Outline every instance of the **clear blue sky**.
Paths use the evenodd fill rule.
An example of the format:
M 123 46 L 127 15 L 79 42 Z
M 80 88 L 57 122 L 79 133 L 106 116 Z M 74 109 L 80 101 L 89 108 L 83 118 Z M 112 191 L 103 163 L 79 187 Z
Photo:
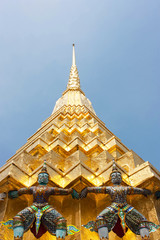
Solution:
M 50 116 L 56 101 L 65 89 L 67 84 L 71 64 L 72 48 L 72 43 L 76 43 L 76 55 L 82 90 L 91 101 L 98 116 L 106 125 L 128 148 L 132 149 L 146 161 L 150 162 L 160 170 L 160 156 L 159 152 L 160 132 L 160 17 L 160 0 L 153 0 L 102 0 L 98 1 L 92 0 L 20 0 L 10 1 L 0 1 L 0 129 L 1 133 L 0 144 L 0 167 L 15 153 L 40 126 L 45 119 Z

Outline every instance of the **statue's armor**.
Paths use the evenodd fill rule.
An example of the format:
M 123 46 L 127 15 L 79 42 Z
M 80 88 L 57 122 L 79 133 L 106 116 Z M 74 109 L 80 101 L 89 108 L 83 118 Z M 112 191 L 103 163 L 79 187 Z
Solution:
M 127 194 L 129 191 L 130 190 L 126 187 L 120 186 L 114 186 L 112 187 L 111 187 L 107 189 L 106 188 L 106 193 L 108 189 L 108 191 L 111 197 L 112 202 L 119 204 L 125 205 L 126 203 L 127 205 Z
M 52 189 L 47 186 L 40 186 L 36 187 L 33 187 L 32 191 L 33 193 L 33 204 L 44 204 L 48 203 L 48 199 L 49 197 L 52 193 Z
M 48 199 L 50 195 L 66 195 L 72 192 L 72 189 L 64 189 L 53 187 L 49 187 L 45 185 L 46 186 L 40 185 L 39 186 L 35 186 L 28 188 L 20 188 L 22 189 L 18 190 L 18 194 L 19 196 L 23 194 L 29 194 L 33 195 L 33 205 L 34 205 L 41 208 L 42 207 L 48 204 Z

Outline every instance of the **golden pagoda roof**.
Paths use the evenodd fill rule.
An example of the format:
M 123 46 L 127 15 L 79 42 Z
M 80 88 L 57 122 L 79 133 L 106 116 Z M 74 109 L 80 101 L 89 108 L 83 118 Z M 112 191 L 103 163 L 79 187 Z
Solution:
M 80 81 L 78 71 L 76 64 L 75 50 L 75 46 L 73 43 L 73 45 L 72 64 L 70 72 L 69 79 L 67 86 L 67 88 L 62 95 L 62 97 L 58 99 L 52 113 L 53 114 L 57 111 L 64 106 L 84 106 L 88 108 L 89 110 L 95 114 L 95 112 L 90 101 L 85 95 L 80 86 Z
M 117 164 L 122 168 L 123 176 L 127 183 L 134 186 L 145 183 L 150 179 L 155 178 L 160 182 L 160 173 L 149 163 L 145 162 L 133 151 L 123 144 L 119 138 L 114 135 L 96 115 L 90 101 L 86 97 L 80 87 L 80 83 L 75 56 L 75 49 L 73 44 L 73 49 L 72 64 L 68 84 L 66 90 L 58 100 L 51 115 L 43 122 L 41 126 L 27 141 L 22 147 L 17 150 L 15 154 L 8 160 L 4 166 L 0 168 L 0 181 L 1 185 L 10 178 L 12 178 L 17 182 L 22 184 L 25 186 L 32 186 L 37 180 L 37 176 L 41 169 L 43 161 L 46 159 L 52 183 L 62 187 L 66 187 L 75 183 L 76 179 L 81 177 L 93 185 L 98 186 L 109 181 L 109 177 L 111 172 L 112 159 L 115 158 Z

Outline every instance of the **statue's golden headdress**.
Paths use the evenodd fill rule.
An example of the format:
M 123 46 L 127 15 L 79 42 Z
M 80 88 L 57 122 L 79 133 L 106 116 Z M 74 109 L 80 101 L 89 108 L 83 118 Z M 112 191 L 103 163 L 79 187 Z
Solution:
M 42 173 L 45 173 L 49 175 L 48 171 L 47 170 L 46 164 L 46 160 L 44 160 L 43 166 L 40 173 L 38 175 Z
M 121 173 L 118 169 L 116 165 L 115 160 L 113 158 L 112 162 L 113 160 L 112 171 L 110 175 L 110 177 L 111 177 L 113 173 L 120 173 L 121 175 Z

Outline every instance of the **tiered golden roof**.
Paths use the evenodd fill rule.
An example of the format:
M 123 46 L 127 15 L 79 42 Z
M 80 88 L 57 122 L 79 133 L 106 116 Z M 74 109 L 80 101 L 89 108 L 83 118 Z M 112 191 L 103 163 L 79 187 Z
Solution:
M 78 191 L 87 186 L 97 186 L 110 184 L 110 175 L 112 168 L 112 159 L 114 157 L 119 168 L 122 173 L 124 184 L 135 186 L 146 187 L 154 191 L 158 189 L 160 181 L 160 174 L 149 162 L 145 162 L 133 151 L 128 149 L 105 125 L 96 115 L 91 103 L 86 97 L 80 87 L 80 82 L 75 57 L 75 50 L 73 45 L 73 58 L 67 89 L 58 100 L 50 117 L 43 122 L 41 127 L 27 141 L 27 143 L 17 150 L 16 154 L 10 158 L 0 170 L 0 192 L 7 191 L 13 189 L 23 187 L 28 187 L 36 184 L 38 174 L 42 167 L 45 158 L 47 161 L 47 168 L 50 175 L 50 185 L 64 187 L 73 187 Z M 51 198 L 51 202 L 64 216 L 68 220 L 68 224 L 74 224 L 79 228 L 89 220 L 94 220 L 96 216 L 109 202 L 109 198 L 105 196 L 90 194 L 87 198 L 81 201 L 72 200 L 71 197 L 55 197 Z M 146 198 L 141 196 L 131 198 L 128 200 L 150 220 L 157 223 L 160 212 L 156 201 L 153 196 Z M 0 203 L 1 212 L 0 215 L 1 220 L 5 220 L 14 216 L 18 211 L 31 204 L 32 198 L 27 195 L 14 200 L 6 200 Z M 74 237 L 69 237 L 66 239 L 82 239 L 89 240 L 98 239 L 97 235 L 88 231 L 82 227 L 82 231 Z M 124 239 L 134 240 L 139 238 L 129 231 Z M 2 239 L 7 239 L 7 232 L 4 226 L 2 226 L 0 236 L 2 235 Z M 30 240 L 35 239 L 31 233 L 26 232 L 24 239 Z M 41 239 L 53 239 L 55 238 L 46 233 Z M 159 234 L 158 230 L 151 239 L 157 240 Z M 111 233 L 111 239 L 120 239 Z

